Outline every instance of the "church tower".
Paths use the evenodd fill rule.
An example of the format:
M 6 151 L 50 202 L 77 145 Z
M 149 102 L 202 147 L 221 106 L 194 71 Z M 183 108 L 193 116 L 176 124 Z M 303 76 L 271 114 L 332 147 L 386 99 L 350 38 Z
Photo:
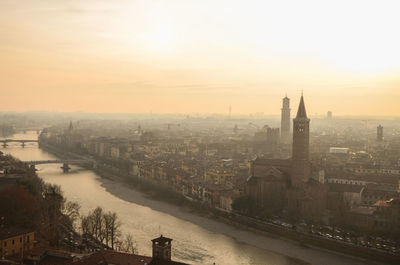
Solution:
M 310 119 L 308 119 L 306 112 L 303 95 L 302 94 L 300 101 L 298 111 L 295 119 L 293 119 L 293 134 L 292 157 L 292 186 L 301 186 L 310 179 L 311 169 L 309 155 L 309 127 Z
M 289 144 L 290 142 L 290 100 L 286 95 L 284 99 L 283 97 L 283 102 L 281 112 L 281 142 L 284 144 Z

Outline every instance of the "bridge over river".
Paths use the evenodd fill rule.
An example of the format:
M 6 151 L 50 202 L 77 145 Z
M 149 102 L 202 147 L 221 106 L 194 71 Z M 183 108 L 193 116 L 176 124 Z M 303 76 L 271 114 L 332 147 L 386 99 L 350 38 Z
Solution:
M 27 143 L 38 142 L 38 140 L 28 139 L 4 139 L 0 140 L 0 142 L 4 148 L 8 146 L 8 143 L 16 142 L 18 143 L 22 143 L 20 144 L 24 147 L 26 142 Z
M 62 164 L 62 168 L 64 172 L 68 172 L 69 168 L 70 169 L 69 165 L 71 164 L 86 165 L 92 165 L 96 162 L 94 160 L 74 159 L 57 159 L 55 160 L 40 160 L 22 161 L 25 163 L 30 165 L 31 169 L 36 170 L 35 167 L 35 165 L 44 164 Z

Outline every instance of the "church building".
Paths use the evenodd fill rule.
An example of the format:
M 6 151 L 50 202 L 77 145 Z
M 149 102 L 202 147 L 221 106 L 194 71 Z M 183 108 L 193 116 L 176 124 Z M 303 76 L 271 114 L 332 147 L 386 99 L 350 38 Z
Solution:
M 250 175 L 248 178 L 246 188 L 246 194 L 253 198 L 258 209 L 272 213 L 278 213 L 285 209 L 294 216 L 301 216 L 307 219 L 319 219 L 321 212 L 325 210 L 326 198 L 326 186 L 311 178 L 312 168 L 309 151 L 309 140 L 310 120 L 307 116 L 303 95 L 302 94 L 296 116 L 293 120 L 293 130 L 292 157 L 288 159 L 271 159 L 257 158 L 251 162 L 250 169 Z

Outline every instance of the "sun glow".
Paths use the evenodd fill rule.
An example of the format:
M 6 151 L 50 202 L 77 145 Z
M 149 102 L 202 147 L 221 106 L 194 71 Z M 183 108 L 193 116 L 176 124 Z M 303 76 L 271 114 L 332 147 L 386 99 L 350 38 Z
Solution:
M 314 102 L 319 102 L 316 111 L 325 112 L 328 105 L 336 114 L 335 107 L 343 111 L 354 110 L 351 100 L 345 109 L 341 103 L 332 103 L 331 97 L 338 96 L 337 102 L 342 102 L 343 95 L 357 99 L 359 113 L 379 112 L 384 113 L 400 113 L 397 102 L 400 80 L 400 36 L 398 32 L 400 1 L 342 0 L 331 1 L 309 0 L 300 1 L 290 0 L 273 1 L 263 0 L 201 0 L 138 1 L 124 0 L 107 1 L 103 0 L 82 1 L 76 0 L 49 1 L 45 0 L 29 1 L 0 0 L 0 72 L 5 72 L 0 79 L 7 92 L 2 93 L 4 104 L 0 109 L 41 109 L 41 98 L 47 98 L 47 108 L 70 110 L 78 109 L 103 111 L 145 111 L 151 110 L 186 111 L 225 111 L 223 107 L 233 103 L 240 112 L 276 111 L 279 106 L 265 104 L 266 98 L 280 97 L 282 91 L 293 95 L 303 89 L 315 97 Z M 32 100 L 23 90 L 32 90 L 39 100 Z M 78 99 L 72 97 L 72 88 L 83 95 Z M 382 101 L 380 105 L 372 101 L 378 98 Z M 106 102 L 98 108 L 98 100 Z M 97 103 L 88 104 L 84 98 Z M 376 109 L 371 109 L 370 105 L 379 105 Z
M 162 53 L 174 51 L 176 43 L 176 40 L 173 33 L 169 30 L 164 28 L 165 29 L 158 29 L 152 32 L 150 32 L 144 35 L 143 40 L 143 45 L 144 45 L 146 50 L 147 50 L 151 53 Z

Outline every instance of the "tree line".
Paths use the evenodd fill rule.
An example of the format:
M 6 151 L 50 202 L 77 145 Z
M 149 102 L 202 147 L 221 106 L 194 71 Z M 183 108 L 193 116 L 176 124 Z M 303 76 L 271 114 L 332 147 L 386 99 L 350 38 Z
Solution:
M 86 215 L 80 215 L 80 204 L 66 200 L 60 186 L 44 182 L 35 173 L 30 170 L 28 166 L 10 156 L 1 156 L 0 160 L 6 161 L 15 168 L 19 169 L 20 178 L 16 178 L 14 182 L 0 186 L 0 226 L 5 227 L 15 227 L 32 229 L 35 233 L 36 237 L 52 246 L 59 246 L 62 241 L 62 237 L 67 233 L 72 232 L 76 233 L 78 229 L 81 234 L 102 243 L 104 247 L 126 252 L 134 252 L 135 248 L 135 244 L 132 235 L 122 235 L 121 230 L 121 222 L 115 212 L 105 211 L 100 207 L 98 207 Z
M 81 225 L 82 237 L 92 239 L 104 245 L 105 247 L 120 251 L 133 253 L 136 247 L 132 235 L 128 234 L 123 237 L 120 229 L 121 223 L 116 213 L 110 211 L 106 212 L 99 206 L 87 214 L 81 217 Z

